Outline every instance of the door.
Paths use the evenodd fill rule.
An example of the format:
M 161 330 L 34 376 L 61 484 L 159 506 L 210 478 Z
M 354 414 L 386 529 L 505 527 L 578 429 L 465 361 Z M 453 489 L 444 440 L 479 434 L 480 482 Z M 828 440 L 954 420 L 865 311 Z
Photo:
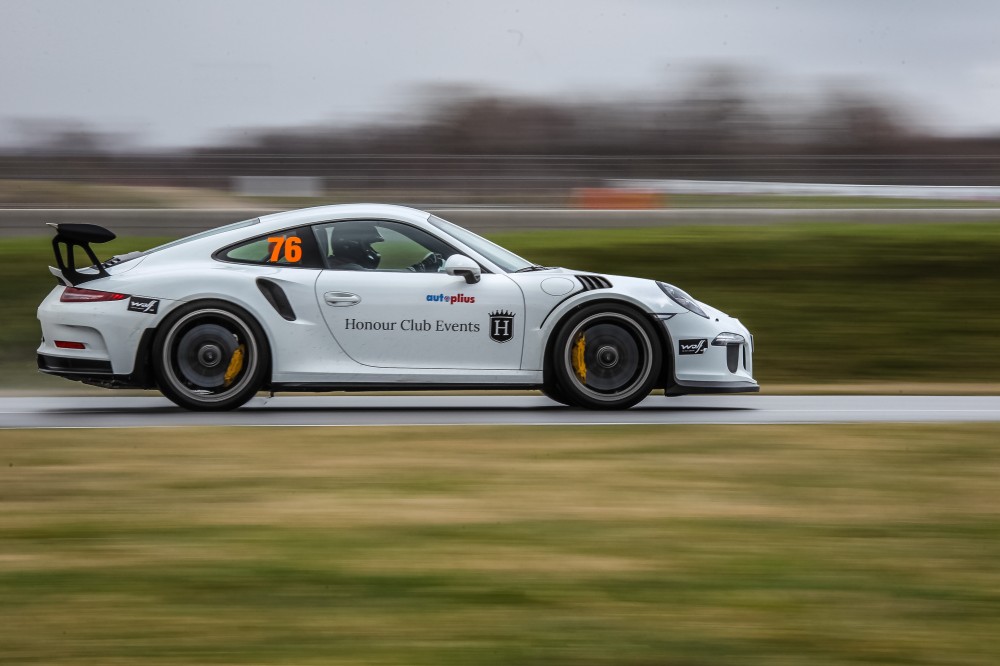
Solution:
M 418 228 L 398 222 L 378 221 L 346 221 L 314 226 L 321 251 L 329 267 L 320 274 L 316 284 L 316 297 L 331 334 L 350 357 L 365 365 L 385 368 L 501 370 L 519 370 L 524 336 L 524 299 L 519 287 L 505 274 L 484 273 L 478 283 L 470 284 L 462 277 L 442 273 L 443 261 L 457 251 L 438 238 Z

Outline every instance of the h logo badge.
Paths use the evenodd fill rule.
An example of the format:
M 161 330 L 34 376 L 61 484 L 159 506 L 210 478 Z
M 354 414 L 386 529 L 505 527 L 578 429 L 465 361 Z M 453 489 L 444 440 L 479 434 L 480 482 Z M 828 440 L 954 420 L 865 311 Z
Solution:
M 507 342 L 513 338 L 513 323 L 514 313 L 506 311 L 497 311 L 490 313 L 490 327 L 489 331 L 491 339 L 496 342 L 501 343 Z

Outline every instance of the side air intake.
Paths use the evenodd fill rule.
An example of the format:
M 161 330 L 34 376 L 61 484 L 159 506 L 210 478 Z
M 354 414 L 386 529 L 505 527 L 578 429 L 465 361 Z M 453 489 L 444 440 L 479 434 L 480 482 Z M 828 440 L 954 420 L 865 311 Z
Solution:
M 257 286 L 267 301 L 281 317 L 288 321 L 296 321 L 296 316 L 286 295 L 279 285 L 272 281 L 264 278 L 258 278 L 256 281 Z
M 601 289 L 608 289 L 612 287 L 611 281 L 601 276 L 595 275 L 575 275 L 576 279 L 583 285 L 584 291 L 587 291 Z

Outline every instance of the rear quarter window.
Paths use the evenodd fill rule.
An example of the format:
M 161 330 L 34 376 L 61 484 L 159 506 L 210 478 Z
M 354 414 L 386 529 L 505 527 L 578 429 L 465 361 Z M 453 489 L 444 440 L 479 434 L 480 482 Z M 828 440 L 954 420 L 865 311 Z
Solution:
M 323 267 L 313 233 L 307 226 L 274 232 L 241 242 L 222 249 L 212 255 L 218 260 L 233 263 L 260 265 L 275 265 L 280 266 L 318 269 Z

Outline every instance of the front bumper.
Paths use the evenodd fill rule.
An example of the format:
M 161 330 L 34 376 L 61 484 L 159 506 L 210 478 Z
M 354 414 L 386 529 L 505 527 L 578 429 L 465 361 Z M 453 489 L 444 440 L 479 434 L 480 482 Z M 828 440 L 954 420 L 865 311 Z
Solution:
M 719 381 L 715 382 L 680 382 L 675 380 L 672 384 L 664 388 L 665 396 L 671 396 L 711 394 L 756 393 L 761 390 L 756 381 L 744 382 L 740 381 L 732 382 Z
M 707 319 L 693 313 L 684 313 L 668 317 L 659 317 L 671 353 L 667 356 L 670 366 L 664 373 L 663 387 L 667 396 L 691 394 L 738 393 L 759 392 L 759 386 L 753 375 L 753 363 L 754 341 L 749 331 L 738 320 L 711 308 L 706 308 L 710 315 Z M 713 344 L 724 333 L 735 334 L 741 338 L 740 342 L 721 345 Z

